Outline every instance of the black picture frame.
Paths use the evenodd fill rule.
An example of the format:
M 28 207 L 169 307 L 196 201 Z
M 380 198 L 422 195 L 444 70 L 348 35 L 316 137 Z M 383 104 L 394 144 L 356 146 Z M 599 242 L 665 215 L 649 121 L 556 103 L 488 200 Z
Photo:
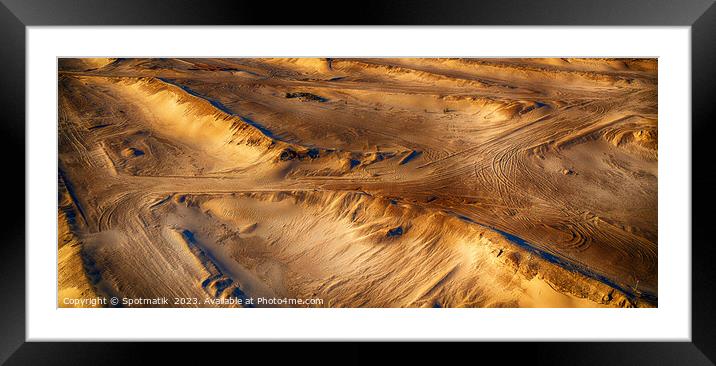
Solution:
M 7 154 L 4 162 L 12 176 L 25 176 L 25 161 L 19 157 L 25 152 L 25 46 L 27 26 L 132 25 L 368 25 L 492 25 L 691 26 L 692 118 L 692 212 L 691 250 L 692 254 L 691 342 L 655 342 L 519 343 L 482 343 L 469 345 L 469 354 L 450 352 L 440 353 L 441 347 L 410 353 L 422 361 L 434 359 L 447 363 L 453 357 L 476 357 L 480 354 L 501 354 L 509 362 L 558 364 L 667 365 L 713 365 L 716 358 L 716 316 L 711 314 L 716 304 L 716 272 L 714 265 L 716 250 L 708 230 L 715 199 L 708 189 L 716 183 L 710 140 L 714 134 L 716 70 L 716 7 L 713 0 L 681 1 L 657 0 L 603 0 L 599 1 L 573 0 L 536 1 L 522 0 L 461 1 L 370 1 L 333 3 L 171 0 L 151 1 L 128 0 L 116 1 L 78 0 L 0 0 L 0 31 L 2 55 L 0 62 L 0 100 L 2 145 Z M 176 346 L 160 343 L 43 343 L 25 341 L 25 213 L 26 181 L 9 177 L 3 183 L 8 190 L 2 200 L 8 215 L 0 250 L 0 361 L 9 365 L 122 363 L 159 360 L 164 364 L 191 360 L 190 352 L 177 352 Z M 375 345 L 379 350 L 368 350 L 365 344 L 337 344 L 311 351 L 314 361 L 327 357 L 324 352 L 341 353 L 344 358 L 337 364 L 371 362 L 377 358 L 388 362 L 393 356 L 405 361 L 407 352 L 402 345 Z M 306 346 L 280 345 L 268 356 L 272 360 L 306 353 Z M 237 354 L 249 348 L 239 345 L 228 347 Z M 604 324 L 614 329 L 616 338 L 619 334 L 619 324 Z M 683 242 L 668 245 L 689 245 L 689 236 L 685 233 Z M 205 345 L 202 354 L 218 351 Z M 659 121 L 663 123 L 686 123 L 686 121 Z

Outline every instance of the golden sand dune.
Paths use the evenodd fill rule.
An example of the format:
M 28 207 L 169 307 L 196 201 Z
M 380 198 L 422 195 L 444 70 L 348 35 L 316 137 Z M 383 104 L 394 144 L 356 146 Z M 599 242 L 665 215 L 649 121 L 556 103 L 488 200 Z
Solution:
M 139 306 L 493 307 L 649 307 L 657 305 L 657 62 L 650 59 L 59 59 L 59 306 L 67 306 L 63 300 L 113 296 L 132 299 L 169 298 L 169 304 L 146 303 Z M 313 299 L 302 303 L 245 303 L 258 299 Z M 242 303 L 220 303 L 216 300 L 241 299 Z

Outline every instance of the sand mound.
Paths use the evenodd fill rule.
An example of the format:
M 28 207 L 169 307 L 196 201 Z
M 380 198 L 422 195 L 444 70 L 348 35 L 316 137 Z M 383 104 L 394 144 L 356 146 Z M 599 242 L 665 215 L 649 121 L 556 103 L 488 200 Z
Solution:
M 87 71 L 100 69 L 115 62 L 118 59 L 110 58 L 58 58 L 58 66 L 60 70 L 67 71 Z

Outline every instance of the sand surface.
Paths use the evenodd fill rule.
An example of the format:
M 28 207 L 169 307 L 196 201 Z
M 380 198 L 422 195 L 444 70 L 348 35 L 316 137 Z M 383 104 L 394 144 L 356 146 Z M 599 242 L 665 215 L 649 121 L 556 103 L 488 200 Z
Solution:
M 657 61 L 648 59 L 189 59 L 59 59 L 59 188 L 58 299 L 95 297 L 197 299 L 167 306 L 220 306 L 206 299 L 292 298 L 321 300 L 292 306 L 362 307 L 657 307 Z

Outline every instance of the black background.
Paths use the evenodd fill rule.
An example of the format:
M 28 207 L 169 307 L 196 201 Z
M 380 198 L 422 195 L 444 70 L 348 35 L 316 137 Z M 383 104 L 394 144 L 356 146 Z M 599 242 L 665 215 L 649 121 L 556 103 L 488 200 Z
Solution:
M 710 234 L 714 196 L 709 190 L 715 186 L 713 142 L 715 109 L 713 97 L 716 86 L 716 7 L 713 0 L 679 1 L 656 0 L 610 1 L 561 0 L 543 1 L 512 0 L 472 1 L 293 1 L 138 1 L 61 0 L 57 1 L 0 0 L 0 73 L 0 129 L 5 168 L 14 173 L 1 183 L 8 188 L 2 198 L 5 219 L 0 242 L 0 361 L 10 365 L 56 364 L 60 365 L 105 364 L 207 364 L 225 362 L 233 364 L 275 364 L 283 362 L 320 364 L 423 363 L 511 364 L 592 365 L 712 365 L 716 357 L 716 318 L 713 314 L 716 286 L 716 254 Z M 34 25 L 655 25 L 692 26 L 692 301 L 692 342 L 623 343 L 617 342 L 581 343 L 458 343 L 417 343 L 327 343 L 217 343 L 25 343 L 25 212 L 26 182 L 15 179 L 25 172 L 25 27 Z M 621 324 L 603 324 L 619 338 Z M 685 232 L 683 242 L 659 244 L 689 246 L 689 236 Z M 660 123 L 689 123 L 661 119 Z

